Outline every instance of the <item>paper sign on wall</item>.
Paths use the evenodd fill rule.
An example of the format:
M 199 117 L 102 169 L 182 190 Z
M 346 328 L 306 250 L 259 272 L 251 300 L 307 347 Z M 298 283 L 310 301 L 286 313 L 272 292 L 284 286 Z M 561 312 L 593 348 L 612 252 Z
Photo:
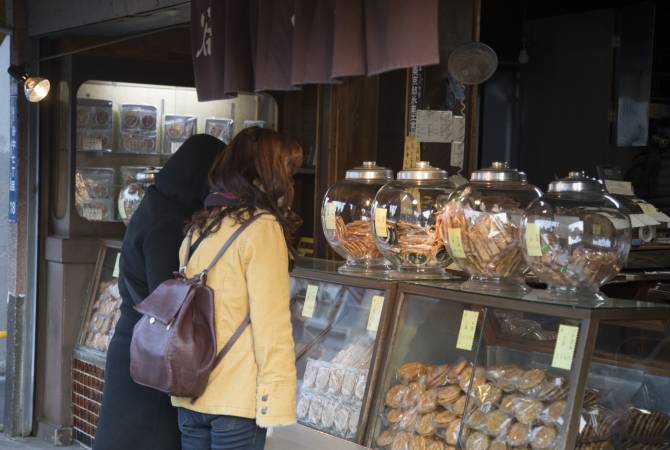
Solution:
M 529 223 L 526 225 L 525 238 L 526 246 L 528 255 L 534 257 L 541 257 L 542 253 L 540 239 L 540 232 L 539 225 L 535 223 Z
M 302 316 L 312 318 L 315 310 L 316 305 L 316 301 L 318 290 L 318 286 L 314 285 L 308 285 L 306 290 L 305 299 L 302 310 Z
M 552 361 L 552 367 L 566 370 L 570 370 L 572 365 L 579 329 L 577 326 L 566 325 L 560 324 Z
M 325 225 L 326 229 L 330 230 L 334 230 L 336 227 L 336 204 L 333 202 L 327 202 L 324 209 L 324 213 Z
M 387 208 L 377 208 L 375 211 L 375 228 L 377 236 L 382 237 L 387 237 L 388 235 L 387 225 L 386 221 L 387 217 Z
M 465 254 L 462 241 L 460 228 L 448 228 L 448 245 L 451 250 L 454 257 L 461 258 L 465 258 Z
M 463 312 L 461 324 L 457 341 L 456 348 L 463 350 L 470 351 L 472 350 L 479 313 L 478 311 L 464 310 Z
M 415 167 L 420 160 L 420 145 L 416 138 L 417 137 L 413 135 L 409 135 L 405 137 L 404 145 L 403 168 L 404 170 Z
M 451 136 L 454 141 L 459 141 L 463 142 L 465 139 L 465 117 L 456 115 L 452 117 L 451 126 Z
M 384 297 L 378 295 L 372 297 L 372 302 L 369 314 L 367 325 L 367 330 L 377 332 L 381 317 L 384 301 Z
M 451 130 L 453 112 L 449 111 L 425 110 L 417 110 L 416 131 L 416 139 L 420 142 L 432 142 L 443 143 L 452 141 Z
M 114 278 L 118 278 L 120 273 L 120 259 L 121 253 L 119 252 L 116 257 L 115 264 L 113 270 L 112 277 Z
M 451 143 L 450 164 L 452 167 L 456 167 L 463 168 L 464 162 L 464 143 L 461 141 L 455 141 Z

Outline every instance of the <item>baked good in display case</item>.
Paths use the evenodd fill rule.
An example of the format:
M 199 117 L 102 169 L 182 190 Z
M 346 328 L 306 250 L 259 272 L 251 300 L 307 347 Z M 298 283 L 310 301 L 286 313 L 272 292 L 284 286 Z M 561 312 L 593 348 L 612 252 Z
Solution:
M 302 379 L 299 384 L 299 391 L 297 405 L 297 417 L 300 422 L 322 431 L 347 439 L 354 439 L 358 431 L 359 419 L 367 384 L 368 370 L 372 356 L 374 340 L 367 336 L 361 336 L 339 352 L 331 360 L 315 359 L 308 359 Z
M 150 154 L 154 154 L 158 153 L 157 140 L 157 107 L 150 105 L 142 105 L 122 104 L 120 112 L 120 151 L 128 153 Z
M 412 278 L 431 278 L 448 277 L 444 269 L 452 262 L 445 246 L 446 238 L 443 232 L 444 228 L 441 223 L 444 219 L 443 212 L 448 199 L 455 186 L 449 179 L 446 171 L 432 166 L 423 160 L 414 168 L 398 172 L 397 180 L 385 184 L 375 196 L 372 213 L 375 242 L 380 252 L 393 266 L 396 276 Z
M 211 117 L 205 119 L 205 133 L 213 136 L 221 140 L 227 144 L 232 140 L 234 133 L 234 123 L 233 119 L 223 118 Z
M 80 216 L 88 220 L 95 221 L 109 221 L 114 220 L 114 202 L 113 198 L 114 180 L 115 171 L 111 168 L 79 168 L 75 174 L 75 206 Z
M 76 149 L 79 151 L 96 151 L 111 152 L 113 147 L 112 136 L 112 121 L 113 117 L 112 102 L 108 100 L 100 99 L 82 98 L 77 100 L 77 110 L 76 123 L 77 127 L 76 140 Z
M 151 168 L 147 168 L 143 171 L 136 173 L 134 179 L 130 182 L 125 182 L 124 186 L 119 193 L 118 202 L 118 212 L 120 218 L 127 226 L 132 216 L 139 206 L 149 186 L 155 182 L 155 176 L 159 173 L 159 169 Z
M 390 169 L 378 166 L 372 161 L 364 161 L 362 165 L 346 171 L 345 178 L 330 187 L 324 196 L 321 210 L 322 226 L 325 237 L 333 249 L 342 257 L 346 259 L 346 263 L 338 269 L 342 272 L 357 272 L 380 271 L 388 270 L 390 266 L 377 248 L 372 229 L 372 205 L 377 191 L 386 183 L 393 179 L 393 173 Z
M 175 153 L 186 140 L 197 132 L 197 119 L 195 116 L 181 115 L 164 115 L 163 125 L 164 129 L 162 145 L 163 148 L 162 153 L 168 155 Z
M 110 281 L 104 282 L 100 282 L 98 293 L 92 306 L 89 318 L 84 331 L 83 340 L 82 345 L 101 352 L 106 353 L 115 329 L 116 324 L 120 316 L 120 306 L 122 300 L 119 291 L 117 278 Z
M 527 182 L 525 173 L 508 168 L 506 163 L 494 162 L 491 167 L 474 172 L 469 183 L 460 187 L 451 195 L 441 222 L 441 232 L 448 244 L 449 253 L 456 263 L 469 274 L 470 279 L 462 285 L 465 289 L 516 292 L 526 290 L 522 276 L 527 267 L 522 254 L 520 238 L 520 225 L 523 212 L 528 205 L 542 194 L 540 190 Z
M 547 284 L 551 296 L 574 297 L 576 293 L 592 296 L 624 266 L 630 248 L 631 230 L 629 217 L 620 211 L 616 200 L 607 195 L 602 184 L 596 180 L 588 177 L 582 172 L 570 172 L 567 177 L 550 183 L 546 194 L 532 203 L 525 211 L 521 225 L 521 245 L 526 262 L 539 280 Z

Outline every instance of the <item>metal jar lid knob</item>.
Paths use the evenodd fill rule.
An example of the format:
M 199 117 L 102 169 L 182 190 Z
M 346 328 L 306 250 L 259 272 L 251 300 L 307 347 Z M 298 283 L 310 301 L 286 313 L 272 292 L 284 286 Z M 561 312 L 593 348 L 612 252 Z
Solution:
M 345 179 L 352 180 L 375 181 L 389 181 L 393 179 L 393 171 L 386 167 L 377 166 L 375 161 L 364 161 L 361 166 L 355 167 L 346 171 Z
M 448 174 L 445 170 L 431 166 L 429 162 L 425 161 L 418 161 L 415 167 L 398 172 L 397 179 L 400 180 L 413 180 L 417 181 L 426 180 L 444 180 L 448 178 Z
M 556 180 L 549 184 L 547 192 L 552 192 L 556 193 L 561 192 L 604 192 L 604 186 L 597 180 L 586 175 L 585 171 L 570 171 L 567 177 Z
M 526 183 L 527 178 L 525 173 L 516 169 L 510 168 L 507 162 L 494 161 L 489 168 L 484 168 L 474 172 L 471 177 L 471 181 L 498 182 L 517 182 Z

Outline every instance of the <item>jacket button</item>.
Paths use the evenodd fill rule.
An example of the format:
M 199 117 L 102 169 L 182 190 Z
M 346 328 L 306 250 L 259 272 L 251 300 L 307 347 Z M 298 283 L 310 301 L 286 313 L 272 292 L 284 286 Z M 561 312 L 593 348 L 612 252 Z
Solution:
M 149 322 L 150 324 L 154 324 L 155 322 L 155 318 L 151 317 L 149 320 Z
M 266 394 L 262 396 L 261 399 L 264 403 L 265 402 L 268 400 L 268 395 Z
M 267 414 L 267 408 L 265 407 L 261 409 L 261 414 L 263 415 Z

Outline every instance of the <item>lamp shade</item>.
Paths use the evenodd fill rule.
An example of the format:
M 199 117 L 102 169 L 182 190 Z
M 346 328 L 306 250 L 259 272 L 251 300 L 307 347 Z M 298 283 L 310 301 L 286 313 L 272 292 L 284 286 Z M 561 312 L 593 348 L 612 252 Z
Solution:
M 50 84 L 49 80 L 45 78 L 35 77 L 29 77 L 24 84 L 24 92 L 26 97 L 28 101 L 33 102 L 38 102 L 45 98 L 48 94 L 50 89 Z

